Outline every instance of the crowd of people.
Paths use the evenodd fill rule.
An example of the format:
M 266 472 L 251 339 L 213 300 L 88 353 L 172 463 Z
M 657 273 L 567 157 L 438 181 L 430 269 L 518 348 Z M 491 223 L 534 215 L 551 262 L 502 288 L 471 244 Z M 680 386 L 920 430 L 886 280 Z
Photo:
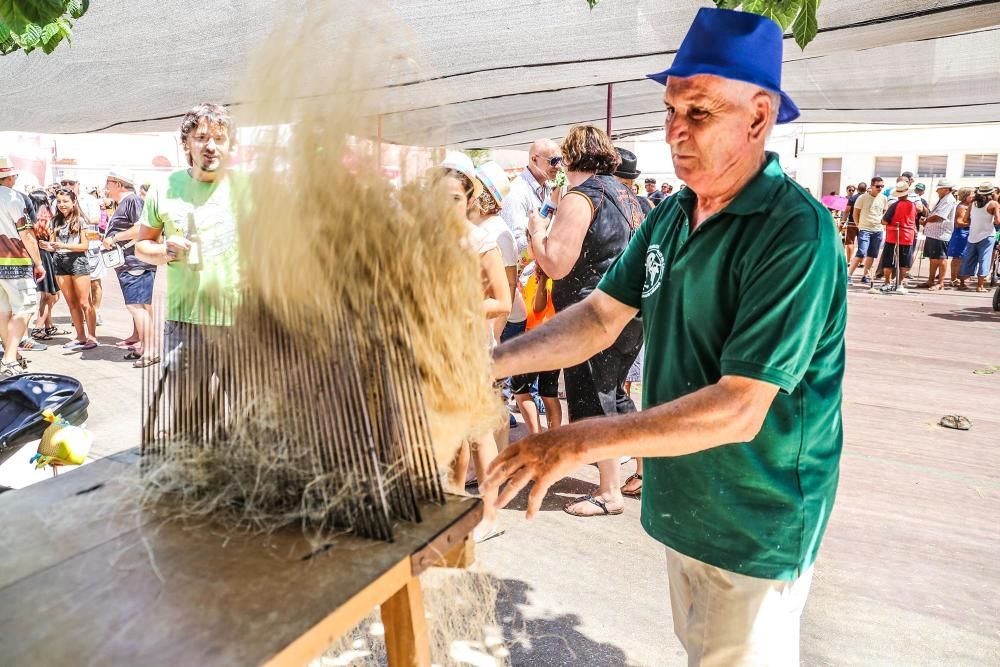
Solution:
M 638 159 L 593 125 L 574 126 L 560 144 L 544 138 L 531 144 L 525 169 L 511 180 L 496 162 L 474 165 L 466 153 L 450 153 L 426 175 L 464 226 L 464 241 L 478 259 L 482 289 L 481 322 L 500 382 L 505 381 L 532 435 L 508 445 L 508 424 L 468 437 L 451 467 L 455 485 L 477 483 L 484 501 L 484 518 L 473 534 L 478 542 L 500 536 L 497 510 L 533 482 L 528 498 L 528 516 L 536 513 L 549 486 L 587 462 L 598 465 L 599 488 L 566 503 L 563 510 L 578 518 L 623 514 L 623 495 L 642 496 L 642 527 L 665 548 L 674 627 L 693 664 L 798 665 L 799 620 L 836 490 L 842 436 L 841 409 L 847 284 L 860 265 L 870 286 L 876 258 L 886 292 L 904 293 L 919 224 L 925 229 L 924 252 L 933 263 L 928 288 L 943 289 L 948 258 L 957 290 L 973 275 L 982 291 L 1000 213 L 992 184 L 956 193 L 943 181 L 933 208 L 905 173 L 888 194 L 879 178 L 852 192 L 842 241 L 823 206 L 784 173 L 776 154 L 764 151 L 772 127 L 798 118 L 798 108 L 780 88 L 783 36 L 779 25 L 754 14 L 702 8 L 669 69 L 649 77 L 665 86 L 666 136 L 682 188 L 645 179 L 646 197 L 637 193 Z M 126 174 L 111 172 L 99 200 L 70 179 L 27 197 L 13 189 L 18 170 L 0 158 L 0 324 L 5 349 L 2 374 L 19 374 L 19 343 L 30 346 L 59 334 L 50 313 L 60 293 L 66 297 L 76 335 L 68 350 L 92 349 L 99 324 L 101 267 L 114 269 L 135 324 L 133 334 L 119 343 L 139 367 L 161 361 L 197 385 L 210 386 L 214 369 L 196 367 L 190 354 L 204 344 L 205 328 L 233 324 L 209 296 L 239 289 L 235 177 L 226 169 L 235 131 L 227 109 L 204 103 L 184 115 L 179 136 L 189 165 L 144 194 Z M 166 265 L 168 301 L 163 350 L 152 350 L 150 306 L 157 267 Z M 643 411 L 638 411 L 625 383 L 644 381 Z M 636 474 L 622 482 L 621 464 L 635 456 L 640 464 Z M 559 373 L 563 377 L 569 424 L 562 424 Z
M 892 188 L 887 188 L 884 179 L 879 177 L 847 187 L 847 206 L 841 215 L 840 223 L 849 264 L 848 281 L 849 286 L 857 269 L 862 268 L 861 284 L 868 286 L 871 294 L 906 294 L 909 290 L 906 279 L 919 251 L 929 263 L 929 278 L 915 287 L 936 291 L 945 289 L 987 291 L 987 280 L 996 271 L 999 252 L 997 242 L 1000 218 L 1000 189 L 991 182 L 983 182 L 977 187 L 958 188 L 947 178 L 936 183 L 933 207 L 928 201 L 926 185 L 914 182 L 913 174 L 907 171 L 900 175 Z M 882 274 L 882 284 L 876 287 L 877 272 Z
M 98 347 L 97 328 L 103 324 L 102 313 L 104 282 L 113 271 L 134 324 L 132 334 L 115 344 L 137 369 L 159 362 L 159 354 L 149 342 L 152 331 L 152 296 L 157 267 L 137 259 L 133 245 L 142 220 L 148 184 L 137 185 L 131 176 L 117 171 L 108 172 L 103 188 L 82 192 L 78 179 L 67 177 L 44 188 L 35 188 L 25 192 L 14 189 L 20 172 L 8 157 L 0 157 L 0 236 L 3 242 L 0 279 L 6 299 L 0 303 L 0 327 L 5 351 L 0 375 L 7 377 L 26 371 L 27 361 L 20 352 L 43 351 L 55 337 L 73 336 L 62 348 L 69 352 L 80 352 Z M 65 299 L 74 331 L 65 330 L 53 322 L 53 308 L 61 297 Z

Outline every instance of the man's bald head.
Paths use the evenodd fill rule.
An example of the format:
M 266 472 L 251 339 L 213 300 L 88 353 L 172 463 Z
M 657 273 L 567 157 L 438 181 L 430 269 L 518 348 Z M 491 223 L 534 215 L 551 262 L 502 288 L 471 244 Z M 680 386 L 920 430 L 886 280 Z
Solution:
M 559 154 L 560 150 L 559 145 L 554 141 L 550 139 L 539 139 L 534 141 L 529 148 L 529 157 L 540 155 L 540 156 L 551 157 L 551 153 Z
M 561 148 L 556 142 L 550 139 L 539 139 L 532 143 L 529 148 L 528 169 L 539 183 L 554 179 L 558 171 L 558 163 L 552 164 L 554 158 L 561 158 Z

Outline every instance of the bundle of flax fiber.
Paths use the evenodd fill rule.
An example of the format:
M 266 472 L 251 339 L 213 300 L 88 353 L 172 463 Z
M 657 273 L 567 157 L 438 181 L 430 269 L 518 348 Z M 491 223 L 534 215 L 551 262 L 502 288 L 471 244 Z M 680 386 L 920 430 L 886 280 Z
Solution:
M 395 520 L 419 521 L 419 502 L 443 500 L 440 473 L 467 435 L 490 430 L 500 417 L 501 406 L 490 384 L 487 346 L 480 308 L 481 284 L 476 259 L 463 242 L 465 222 L 449 213 L 443 194 L 416 182 L 395 192 L 378 168 L 371 143 L 357 137 L 370 136 L 380 100 L 364 91 L 386 76 L 386 62 L 413 63 L 400 49 L 399 29 L 376 12 L 367 12 L 367 24 L 346 26 L 334 7 L 316 1 L 305 15 L 276 31 L 266 43 L 286 47 L 280 58 L 270 51 L 252 61 L 242 98 L 260 101 L 236 109 L 242 123 L 269 128 L 256 136 L 253 169 L 232 176 L 238 199 L 239 290 L 202 291 L 191 305 L 203 326 L 180 329 L 182 344 L 149 372 L 144 383 L 143 480 L 145 499 L 179 516 L 208 517 L 234 527 L 266 531 L 297 522 L 318 535 L 347 529 L 363 536 L 390 540 Z

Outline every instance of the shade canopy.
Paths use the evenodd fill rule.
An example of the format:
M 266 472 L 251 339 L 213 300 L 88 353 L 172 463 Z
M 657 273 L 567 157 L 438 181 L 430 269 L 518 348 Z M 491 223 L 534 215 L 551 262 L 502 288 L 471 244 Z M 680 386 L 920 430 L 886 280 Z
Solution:
M 399 36 L 398 57 L 375 71 L 369 84 L 385 140 L 402 144 L 477 147 L 519 147 L 539 137 L 561 138 L 569 127 L 585 121 L 604 125 L 608 83 L 614 83 L 613 127 L 617 136 L 657 129 L 663 122 L 662 86 L 643 77 L 668 66 L 698 8 L 713 4 L 690 0 L 604 0 L 591 12 L 584 0 L 480 0 L 472 4 L 437 0 L 336 1 L 336 19 L 327 32 L 331 49 L 376 22 L 381 36 Z M 159 3 L 101 0 L 76 24 L 72 46 L 61 46 L 52 55 L 16 53 L 0 58 L 0 129 L 53 133 L 176 131 L 180 116 L 195 103 L 208 100 L 243 107 L 236 84 L 244 73 L 249 54 L 262 47 L 277 59 L 289 45 L 271 37 L 277 22 L 302 13 L 310 3 L 300 0 L 219 1 L 167 0 Z M 977 0 L 827 0 L 820 5 L 818 36 L 803 52 L 789 35 L 785 40 L 783 86 L 803 112 L 799 122 L 885 123 L 976 123 L 1000 119 L 1000 3 Z

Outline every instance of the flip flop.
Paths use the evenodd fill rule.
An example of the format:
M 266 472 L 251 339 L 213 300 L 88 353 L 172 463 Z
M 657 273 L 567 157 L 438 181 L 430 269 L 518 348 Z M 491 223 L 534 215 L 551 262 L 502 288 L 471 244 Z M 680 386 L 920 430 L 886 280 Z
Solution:
M 480 544 L 487 541 L 501 536 L 505 534 L 505 530 L 494 528 L 484 535 L 479 536 L 473 535 L 475 544 Z
M 138 343 L 138 341 L 135 343 L 128 343 L 125 341 L 120 341 L 114 344 L 114 348 L 115 347 L 122 350 L 133 350 Z
M 609 510 L 605 502 L 589 494 L 577 498 L 566 504 L 563 509 L 567 513 L 573 516 L 587 518 L 595 516 L 606 516 L 619 515 L 624 512 L 624 508 L 620 508 Z M 572 511 L 570 508 L 582 502 L 588 502 L 600 508 L 604 514 L 583 514 Z
M 945 415 L 939 422 L 940 425 L 947 428 L 966 431 L 971 429 L 971 421 L 966 417 L 958 415 Z
M 160 358 L 158 357 L 141 358 L 133 363 L 132 366 L 135 368 L 144 368 L 156 364 L 160 362 Z
M 634 473 L 627 478 L 621 488 L 621 491 L 624 496 L 630 497 L 637 498 L 641 497 L 641 485 L 637 491 L 625 491 L 625 487 L 628 486 L 629 482 L 633 480 L 642 480 L 642 474 Z

